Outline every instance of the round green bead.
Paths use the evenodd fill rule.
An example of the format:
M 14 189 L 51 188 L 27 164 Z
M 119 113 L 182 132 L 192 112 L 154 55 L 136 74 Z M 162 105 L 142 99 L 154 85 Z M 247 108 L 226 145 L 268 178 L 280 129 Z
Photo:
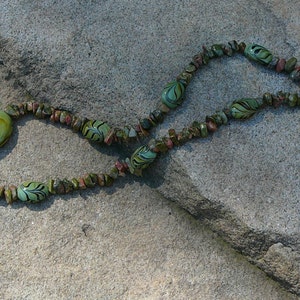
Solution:
M 84 126 L 83 125 L 82 133 L 84 136 L 86 138 L 96 142 L 103 142 L 107 135 L 110 130 L 110 128 L 107 124 L 107 123 L 99 121 L 99 120 L 91 120 L 87 122 L 86 122 Z
M 169 83 L 168 83 L 163 90 L 161 98 L 162 99 L 162 103 L 166 105 L 169 108 L 175 108 L 182 103 L 183 98 L 185 90 L 185 84 L 181 81 L 173 81 Z
M 250 44 L 248 45 L 247 45 L 244 52 L 245 56 L 249 59 L 265 65 L 267 65 L 271 63 L 273 58 L 273 56 L 271 52 L 264 47 L 256 44 Z
M 13 127 L 12 126 L 12 120 L 10 116 L 5 112 L 4 111 L 0 111 L 0 147 L 4 145 L 6 143 L 10 136 L 11 136 Z
M 49 190 L 47 186 L 43 183 L 39 182 L 27 181 L 23 183 L 17 188 L 17 195 L 18 199 L 24 202 L 29 202 L 36 203 L 41 201 L 45 199 L 49 194 Z

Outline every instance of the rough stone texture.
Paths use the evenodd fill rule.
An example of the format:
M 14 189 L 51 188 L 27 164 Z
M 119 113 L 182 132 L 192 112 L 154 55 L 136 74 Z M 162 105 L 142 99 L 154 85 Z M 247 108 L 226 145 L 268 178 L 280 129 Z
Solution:
M 1 207 L 2 246 L 1 272 L 5 273 L 1 280 L 3 299 L 78 298 L 124 298 L 249 299 L 293 299 L 240 258 L 235 255 L 217 238 L 173 205 L 164 201 L 154 190 L 179 204 L 221 236 L 226 241 L 293 293 L 300 294 L 299 279 L 299 211 L 299 172 L 300 168 L 299 145 L 299 110 L 292 111 L 284 108 L 276 111 L 269 109 L 246 123 L 232 123 L 204 142 L 192 142 L 157 161 L 144 179 L 130 179 L 104 191 L 88 192 L 72 197 L 61 197 L 36 207 L 16 205 L 11 209 Z M 298 15 L 300 4 L 293 1 L 230 1 L 223 3 L 219 1 L 114 1 L 73 1 L 0 1 L 1 105 L 24 98 L 26 90 L 38 99 L 89 117 L 107 120 L 113 125 L 134 123 L 152 109 L 159 100 L 159 92 L 165 83 L 173 79 L 200 49 L 202 44 L 209 45 L 234 39 L 260 43 L 282 57 L 300 56 Z M 107 170 L 118 156 L 130 153 L 129 149 L 91 147 L 85 140 L 76 137 L 66 129 L 58 129 L 50 125 L 24 119 L 19 122 L 13 137 L 1 152 L 1 185 L 30 179 L 45 180 L 49 177 L 78 176 L 88 171 Z M 238 56 L 214 61 L 200 71 L 187 91 L 187 100 L 154 134 L 163 135 L 170 126 L 179 129 L 195 119 L 201 119 L 239 97 L 259 96 L 266 91 L 299 91 L 284 75 L 277 75 Z

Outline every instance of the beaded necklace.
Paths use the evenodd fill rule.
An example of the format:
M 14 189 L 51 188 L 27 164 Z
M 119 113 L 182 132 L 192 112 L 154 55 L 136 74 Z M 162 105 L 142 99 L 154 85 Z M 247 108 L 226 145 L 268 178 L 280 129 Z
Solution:
M 202 51 L 195 55 L 190 63 L 176 79 L 165 86 L 161 95 L 161 104 L 146 117 L 140 120 L 138 124 L 133 126 L 126 125 L 122 128 L 113 128 L 105 122 L 79 117 L 68 111 L 55 108 L 45 103 L 31 101 L 7 106 L 4 110 L 0 110 L 0 147 L 4 145 L 12 134 L 12 120 L 30 113 L 38 119 L 50 119 L 51 122 L 63 124 L 74 132 L 80 134 L 91 142 L 109 145 L 113 143 L 127 143 L 148 136 L 152 128 L 163 122 L 164 118 L 171 109 L 175 109 L 183 103 L 185 91 L 196 71 L 201 67 L 208 64 L 211 59 L 221 57 L 225 55 L 230 56 L 236 53 L 242 54 L 250 60 L 280 72 L 288 74 L 289 78 L 296 82 L 300 82 L 300 68 L 297 64 L 297 60 L 294 56 L 288 60 L 275 56 L 264 47 L 256 44 L 246 44 L 242 42 L 231 41 L 226 44 L 215 44 L 210 47 L 203 47 Z M 195 121 L 178 133 L 173 129 L 168 129 L 168 135 L 158 139 L 152 139 L 147 143 L 137 148 L 130 157 L 123 160 L 117 160 L 111 170 L 107 173 L 89 173 L 79 178 L 65 179 L 49 179 L 46 183 L 34 181 L 26 181 L 19 185 L 0 186 L 0 197 L 4 197 L 7 203 L 11 204 L 17 200 L 34 203 L 42 201 L 51 195 L 67 194 L 77 190 L 81 190 L 98 186 L 111 186 L 118 177 L 129 173 L 141 176 L 142 170 L 148 167 L 157 157 L 159 153 L 164 153 L 176 146 L 182 145 L 193 138 L 205 138 L 216 131 L 220 126 L 228 124 L 229 119 L 245 120 L 250 118 L 259 110 L 268 106 L 278 107 L 285 104 L 292 108 L 300 105 L 300 95 L 281 91 L 276 94 L 264 93 L 261 98 L 243 98 L 233 101 L 230 106 L 207 117 L 203 122 Z

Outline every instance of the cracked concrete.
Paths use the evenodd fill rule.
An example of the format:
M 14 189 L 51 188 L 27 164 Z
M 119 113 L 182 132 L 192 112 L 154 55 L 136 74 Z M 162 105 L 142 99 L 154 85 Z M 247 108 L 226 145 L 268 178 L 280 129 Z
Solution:
M 68 196 L 49 201 L 37 208 L 17 206 L 12 209 L 1 207 L 3 240 L 2 272 L 19 267 L 20 275 L 10 272 L 2 281 L 3 299 L 10 299 L 17 291 L 18 297 L 49 298 L 51 293 L 57 298 L 138 298 L 142 296 L 153 298 L 190 298 L 218 299 L 225 295 L 231 299 L 292 299 L 293 295 L 284 293 L 258 271 L 238 259 L 219 240 L 215 243 L 208 241 L 214 237 L 173 205 L 162 200 L 161 195 L 176 202 L 219 235 L 233 247 L 291 292 L 299 294 L 299 211 L 299 172 L 300 168 L 299 145 L 299 110 L 266 110 L 248 122 L 242 123 L 233 122 L 205 142 L 194 141 L 159 159 L 142 179 L 130 179 L 104 192 L 99 190 L 75 196 L 74 203 Z M 221 3 L 217 1 L 189 1 L 183 5 L 180 1 L 130 2 L 61 2 L 46 1 L 2 1 L 0 21 L 1 39 L 1 105 L 24 98 L 25 89 L 38 99 L 91 118 L 97 118 L 109 121 L 111 125 L 132 124 L 149 112 L 159 100 L 159 92 L 167 81 L 173 80 L 203 44 L 209 45 L 234 39 L 262 44 L 281 57 L 300 56 L 298 11 L 300 4 L 293 1 L 245 1 Z M 107 170 L 121 152 L 117 148 L 103 149 L 92 147 L 66 130 L 24 119 L 15 126 L 14 136 L 1 153 L 2 185 L 30 179 L 45 180 L 49 177 L 78 176 L 87 171 Z M 285 77 L 250 63 L 240 56 L 213 61 L 199 72 L 188 89 L 185 103 L 169 116 L 154 134 L 158 136 L 165 134 L 168 128 L 180 129 L 188 124 L 187 120 L 202 119 L 235 99 L 248 96 L 257 97 L 266 91 L 276 92 L 282 90 L 297 92 L 299 88 Z M 196 235 L 205 233 L 208 237 L 202 241 L 209 246 L 201 252 L 197 252 L 200 246 Z M 224 247 L 226 260 L 218 251 L 215 256 L 209 254 Z M 191 234 L 191 244 L 182 241 L 184 234 Z M 10 281 L 21 284 L 22 289 L 17 290 L 10 285 Z M 190 232 L 183 218 L 188 219 L 195 233 Z M 176 220 L 166 217 L 170 206 Z M 230 256 L 230 263 L 223 271 L 222 266 Z M 128 231 L 131 236 L 118 246 Z M 92 239 L 84 244 L 81 234 Z M 132 241 L 139 242 L 136 248 L 129 248 Z M 155 233 L 149 237 L 147 223 Z M 210 268 L 201 260 L 201 255 L 210 263 Z M 46 285 L 36 285 L 42 277 Z M 185 230 L 176 231 L 177 226 L 183 226 Z M 154 220 L 164 228 L 156 228 Z M 100 243 L 99 253 L 93 249 Z M 207 280 L 211 275 L 214 279 L 211 284 Z M 179 240 L 187 246 L 181 249 Z M 171 263 L 181 266 L 182 272 Z M 17 255 L 11 257 L 10 248 Z M 58 235 L 47 235 L 55 230 Z M 71 253 L 79 257 L 78 263 Z M 172 240 L 162 240 L 168 235 Z M 157 272 L 158 265 L 165 266 Z M 154 188 L 161 194 L 153 194 Z M 61 250 L 61 258 L 55 254 Z M 188 253 L 196 260 L 190 260 Z M 261 288 L 254 288 L 260 282 Z

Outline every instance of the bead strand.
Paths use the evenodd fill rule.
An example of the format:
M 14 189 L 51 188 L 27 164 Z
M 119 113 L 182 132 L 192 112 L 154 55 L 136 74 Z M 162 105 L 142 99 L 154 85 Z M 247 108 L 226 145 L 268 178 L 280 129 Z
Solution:
M 284 72 L 288 74 L 290 79 L 296 82 L 300 82 L 300 67 L 297 63 L 297 58 L 293 57 L 286 59 L 275 56 L 266 48 L 257 44 L 249 44 L 246 46 L 243 42 L 244 54 L 248 59 L 259 63 L 266 66 L 271 69 L 275 69 L 279 73 Z
M 168 135 L 159 139 L 153 139 L 146 145 L 141 146 L 136 149 L 130 158 L 128 158 L 124 161 L 117 161 L 109 173 L 99 173 L 101 174 L 89 173 L 79 178 L 65 179 L 49 179 L 47 183 L 32 181 L 26 181 L 17 187 L 14 184 L 7 187 L 0 186 L 0 197 L 4 197 L 8 205 L 18 200 L 25 202 L 37 203 L 42 201 L 50 195 L 57 195 L 68 194 L 74 191 L 95 187 L 97 185 L 101 187 L 110 187 L 119 176 L 124 176 L 127 171 L 136 175 L 141 176 L 143 170 L 151 165 L 155 160 L 159 153 L 165 153 L 175 146 L 180 146 L 194 138 L 207 138 L 209 134 L 213 134 L 220 126 L 227 125 L 230 119 L 243 120 L 249 119 L 260 109 L 267 106 L 272 106 L 276 108 L 281 105 L 287 105 L 290 107 L 300 106 L 300 96 L 297 94 L 286 93 L 281 91 L 276 94 L 265 93 L 261 99 L 249 98 L 244 98 L 233 101 L 230 107 L 206 117 L 205 122 L 194 121 L 189 127 L 184 128 L 178 133 L 173 129 L 169 129 Z
M 4 145 L 12 133 L 12 118 L 16 119 L 30 113 L 39 120 L 48 118 L 51 122 L 63 124 L 92 142 L 103 143 L 109 145 L 114 142 L 123 143 L 149 135 L 149 131 L 163 121 L 166 114 L 171 110 L 181 105 L 184 99 L 184 94 L 196 71 L 202 66 L 207 65 L 210 59 L 220 57 L 224 55 L 231 56 L 236 52 L 240 52 L 251 61 L 254 61 L 278 72 L 284 72 L 288 74 L 290 79 L 296 82 L 300 81 L 300 68 L 297 64 L 297 59 L 293 57 L 287 60 L 274 56 L 268 49 L 256 44 L 247 45 L 243 42 L 230 41 L 227 45 L 223 44 L 215 44 L 208 48 L 204 46 L 202 52 L 196 54 L 186 68 L 177 76 L 176 80 L 169 83 L 164 87 L 161 98 L 161 105 L 150 113 L 147 118 L 141 119 L 136 126 L 125 126 L 121 128 L 112 128 L 105 122 L 79 117 L 65 110 L 58 109 L 46 104 L 33 101 L 8 105 L 4 110 L 0 111 L 0 147 Z M 131 156 L 123 161 L 117 161 L 112 169 L 107 173 L 89 173 L 79 178 L 65 179 L 49 179 L 46 183 L 34 181 L 25 181 L 20 186 L 11 185 L 7 187 L 0 186 L 0 197 L 4 197 L 9 205 L 17 200 L 35 203 L 42 201 L 51 195 L 66 194 L 76 191 L 97 186 L 111 186 L 119 176 L 124 176 L 128 171 L 133 174 L 141 176 L 143 170 L 150 166 L 160 153 L 164 153 L 176 146 L 182 145 L 193 138 L 205 138 L 214 133 L 220 126 L 228 124 L 230 119 L 244 120 L 248 119 L 261 109 L 267 106 L 277 107 L 283 104 L 293 108 L 300 105 L 300 98 L 298 94 L 285 93 L 281 91 L 276 94 L 265 93 L 262 98 L 243 98 L 233 101 L 229 107 L 206 117 L 204 122 L 195 121 L 188 127 L 184 128 L 178 133 L 173 129 L 168 129 L 168 136 L 157 139 L 151 139 L 148 144 L 138 147 Z
M 72 193 L 74 191 L 83 190 L 97 186 L 106 187 L 113 185 L 114 181 L 120 176 L 125 176 L 125 173 L 128 169 L 128 165 L 122 161 L 116 161 L 115 166 L 111 169 L 109 173 L 99 173 L 101 174 L 89 173 L 82 176 L 83 177 L 68 179 L 49 179 L 46 183 L 35 181 L 24 181 L 20 186 L 11 185 L 7 187 L 3 186 L 0 186 L 0 197 L 5 198 L 8 205 L 18 200 L 29 203 L 37 203 L 42 201 L 51 195 L 63 195 Z
M 231 56 L 237 52 L 244 54 L 248 59 L 259 63 L 277 71 L 278 72 L 286 72 L 293 81 L 300 81 L 300 66 L 297 65 L 297 59 L 293 57 L 287 60 L 275 56 L 268 50 L 264 47 L 256 44 L 252 44 L 246 45 L 244 42 L 238 43 L 234 40 L 224 44 L 215 44 L 208 48 L 203 46 L 203 50 L 194 56 L 192 60 L 182 72 L 177 76 L 176 80 L 168 83 L 163 89 L 161 97 L 161 105 L 153 111 L 149 113 L 148 117 L 141 119 L 137 125 L 120 128 L 112 128 L 105 122 L 98 120 L 90 120 L 86 118 L 81 118 L 65 110 L 55 108 L 47 104 L 34 101 L 24 102 L 26 103 L 8 105 L 3 112 L 0 112 L 0 120 L 7 124 L 1 132 L 0 139 L 0 147 L 6 142 L 11 134 L 12 128 L 12 123 L 9 117 L 18 118 L 26 114 L 31 113 L 38 119 L 44 119 L 49 118 L 52 123 L 59 123 L 71 128 L 75 132 L 80 132 L 85 138 L 98 143 L 103 143 L 109 145 L 115 142 L 124 143 L 137 140 L 142 137 L 148 136 L 151 129 L 163 121 L 165 116 L 170 110 L 178 107 L 183 102 L 185 91 L 197 70 L 202 66 L 207 65 L 210 59 L 217 58 L 224 56 Z
M 267 93 L 263 94 L 262 98 L 244 98 L 233 101 L 229 108 L 217 112 L 211 116 L 207 116 L 205 122 L 194 121 L 189 127 L 184 128 L 178 133 L 173 129 L 168 129 L 168 135 L 159 139 L 152 139 L 149 143 L 138 148 L 133 154 L 130 159 L 126 159 L 129 169 L 131 173 L 140 176 L 142 175 L 142 170 L 148 167 L 155 159 L 158 153 L 164 153 L 176 146 L 181 146 L 193 138 L 205 138 L 212 134 L 222 125 L 227 125 L 230 119 L 241 120 L 245 120 L 250 118 L 261 109 L 267 106 L 272 106 L 276 108 L 282 105 L 287 105 L 292 108 L 296 106 L 300 106 L 300 96 L 295 93 L 286 93 L 281 91 L 276 94 Z

